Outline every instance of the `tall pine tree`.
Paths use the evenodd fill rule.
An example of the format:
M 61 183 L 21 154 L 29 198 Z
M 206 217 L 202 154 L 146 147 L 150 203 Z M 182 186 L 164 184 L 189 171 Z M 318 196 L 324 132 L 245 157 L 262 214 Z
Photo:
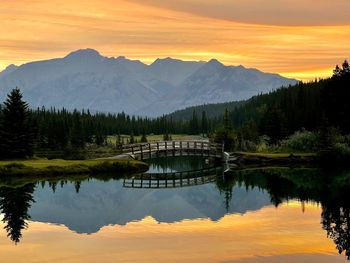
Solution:
M 27 103 L 22 100 L 22 95 L 19 89 L 15 87 L 11 92 L 4 103 L 4 107 L 2 110 L 2 116 L 0 126 L 0 158 L 5 159 L 25 158 L 33 155 L 35 133 L 35 129 Z

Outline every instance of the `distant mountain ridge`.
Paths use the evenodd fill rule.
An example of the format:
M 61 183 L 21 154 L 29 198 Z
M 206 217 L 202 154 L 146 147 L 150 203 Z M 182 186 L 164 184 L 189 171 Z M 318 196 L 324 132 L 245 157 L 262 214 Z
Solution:
M 256 94 L 268 92 L 274 89 L 296 83 L 296 80 L 282 77 L 276 74 L 264 73 L 255 69 L 247 69 L 242 66 L 226 66 L 214 59 L 207 62 L 184 61 L 170 58 L 158 59 L 151 64 L 147 65 L 138 60 L 131 60 L 122 56 L 115 58 L 104 57 L 98 51 L 91 49 L 84 49 L 72 52 L 63 58 L 32 62 L 19 66 L 11 65 L 0 73 L 0 98 L 2 102 L 7 93 L 16 86 L 20 88 L 31 107 L 64 107 L 68 109 L 87 109 L 106 112 L 122 112 L 146 116 L 157 116 L 187 107 L 208 103 L 216 103 L 247 99 Z

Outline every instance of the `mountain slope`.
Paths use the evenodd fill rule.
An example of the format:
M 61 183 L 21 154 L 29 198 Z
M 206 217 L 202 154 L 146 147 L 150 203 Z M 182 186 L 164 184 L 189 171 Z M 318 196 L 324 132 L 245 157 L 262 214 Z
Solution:
M 119 112 L 123 111 L 132 114 L 156 116 L 189 106 L 210 103 L 224 102 L 248 98 L 259 93 L 266 92 L 284 85 L 293 84 L 295 80 L 287 79 L 275 74 L 268 74 L 252 69 L 246 69 L 242 67 L 225 66 L 216 60 L 212 60 L 208 62 L 188 62 L 169 58 L 163 59 L 158 59 L 149 66 L 137 60 L 129 60 L 124 57 L 112 58 L 104 57 L 94 50 L 90 49 L 74 51 L 63 58 L 28 63 L 18 67 L 10 66 L 0 74 L 0 100 L 3 101 L 7 93 L 15 87 L 19 87 L 24 94 L 25 98 L 32 107 L 50 106 L 81 109 L 86 108 L 97 111 Z
M 220 103 L 224 102 L 244 100 L 260 93 L 265 93 L 277 88 L 291 84 L 296 84 L 295 80 L 284 78 L 276 74 L 269 74 L 261 72 L 255 69 L 247 69 L 241 66 L 236 67 L 232 66 L 225 66 L 216 60 L 211 60 L 200 68 L 174 89 L 152 105 L 143 110 L 149 115 L 157 115 L 158 111 L 166 113 L 187 107 L 196 105 L 200 105 L 208 103 Z

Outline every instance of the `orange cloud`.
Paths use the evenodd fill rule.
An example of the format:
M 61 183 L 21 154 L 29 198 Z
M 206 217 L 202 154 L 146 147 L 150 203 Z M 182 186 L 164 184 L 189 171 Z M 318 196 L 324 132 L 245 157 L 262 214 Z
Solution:
M 350 3 L 348 0 L 335 0 L 331 1 L 325 0 L 319 0 L 316 2 L 313 0 L 253 0 L 218 0 L 214 1 L 210 0 L 178 0 L 174 1 L 154 0 L 128 0 L 130 1 L 186 12 L 202 16 L 241 22 L 257 24 L 286 25 L 350 25 L 350 15 L 349 17 Z

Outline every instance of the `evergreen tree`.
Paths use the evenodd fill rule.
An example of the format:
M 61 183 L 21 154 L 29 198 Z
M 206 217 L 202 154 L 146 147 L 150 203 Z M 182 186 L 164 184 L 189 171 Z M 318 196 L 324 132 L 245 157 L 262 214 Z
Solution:
M 223 119 L 224 124 L 224 128 L 227 130 L 231 130 L 232 128 L 230 121 L 229 112 L 227 108 L 225 110 L 224 117 L 224 121 Z
M 197 114 L 195 110 L 194 110 L 192 114 L 192 118 L 190 122 L 190 134 L 199 134 L 199 123 Z
M 218 129 L 215 133 L 214 142 L 219 143 L 223 143 L 224 145 L 224 150 L 227 151 L 231 151 L 235 149 L 236 147 L 236 136 L 233 131 L 230 122 L 228 109 L 225 109 L 225 115 L 224 113 L 223 123 L 222 127 Z
M 206 111 L 202 111 L 201 127 L 201 131 L 204 137 L 205 134 L 208 134 L 208 121 Z
M 104 144 L 105 144 L 105 143 L 107 139 L 105 134 L 104 133 L 100 123 L 99 122 L 96 128 L 95 135 L 95 143 L 100 146 Z
M 283 114 L 277 107 L 273 106 L 268 108 L 261 121 L 261 130 L 262 134 L 266 135 L 270 138 L 270 142 L 271 144 L 275 144 L 286 136 L 286 121 Z
M 29 157 L 33 155 L 35 134 L 36 127 L 34 126 L 28 106 L 26 102 L 22 100 L 22 95 L 19 89 L 17 88 L 11 91 L 4 103 L 4 107 L 2 110 L 2 116 L 0 126 L 0 158 L 12 159 Z
M 141 142 L 143 143 L 147 142 L 147 138 L 144 128 L 142 132 Z
M 342 69 L 343 67 L 342 72 L 343 74 L 347 74 L 350 73 L 350 69 L 349 64 L 347 60 L 345 60 L 342 65 Z
M 335 68 L 333 71 L 333 76 L 337 76 L 336 77 L 341 75 L 341 70 L 339 66 L 337 64 Z
M 72 127 L 70 137 L 70 141 L 72 146 L 79 149 L 83 148 L 85 145 L 83 128 L 81 119 L 79 113 L 75 111 L 73 115 L 72 123 Z
M 170 139 L 170 137 L 168 133 L 166 132 L 163 136 L 163 141 L 169 141 Z
M 331 78 L 324 87 L 321 92 L 322 101 L 321 106 L 321 112 L 324 112 L 326 118 L 329 122 L 330 126 L 334 127 L 339 128 L 342 133 L 350 133 L 350 105 L 349 101 L 350 95 L 350 74 L 343 74 L 342 76 L 336 77 Z
M 135 136 L 134 138 L 134 133 L 132 132 L 131 131 L 129 143 L 132 144 L 136 143 Z
M 118 133 L 116 137 L 116 147 L 119 148 L 122 146 L 123 142 L 123 141 L 119 132 Z

